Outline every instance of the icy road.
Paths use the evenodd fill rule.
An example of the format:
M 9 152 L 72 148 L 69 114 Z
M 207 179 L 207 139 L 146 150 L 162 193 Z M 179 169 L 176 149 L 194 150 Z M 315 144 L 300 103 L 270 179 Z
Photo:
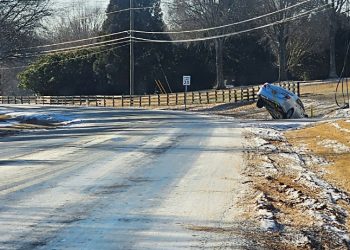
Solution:
M 224 227 L 237 227 L 240 223 L 239 213 L 235 206 L 243 190 L 240 172 L 242 167 L 242 151 L 241 130 L 238 125 L 229 120 L 205 117 L 178 112 L 131 110 L 119 110 L 96 108 L 66 108 L 62 107 L 36 108 L 29 106 L 17 108 L 17 112 L 44 112 L 82 120 L 77 123 L 55 129 L 36 131 L 0 138 L 0 249 L 159 249 L 244 248 L 246 243 L 242 236 L 232 233 L 225 233 Z M 9 107 L 2 107 L 3 113 Z

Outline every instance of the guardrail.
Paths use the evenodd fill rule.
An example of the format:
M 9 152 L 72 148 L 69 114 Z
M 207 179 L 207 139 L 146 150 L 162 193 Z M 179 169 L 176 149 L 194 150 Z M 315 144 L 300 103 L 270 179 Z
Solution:
M 107 107 L 157 107 L 185 105 L 185 103 L 189 105 L 208 104 L 233 103 L 257 100 L 257 94 L 260 88 L 261 87 L 256 86 L 244 88 L 206 91 L 189 92 L 185 93 L 159 94 L 134 96 L 83 96 L 0 96 L 0 104 L 26 104 L 49 105 L 67 105 Z M 281 83 L 279 85 L 299 95 L 300 95 L 300 87 L 299 83 Z

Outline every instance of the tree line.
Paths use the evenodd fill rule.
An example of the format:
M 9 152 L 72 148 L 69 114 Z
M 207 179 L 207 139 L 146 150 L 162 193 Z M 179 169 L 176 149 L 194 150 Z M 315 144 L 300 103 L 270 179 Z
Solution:
M 41 55 L 19 74 L 20 86 L 43 95 L 129 94 L 129 42 L 125 37 L 134 36 L 135 60 L 135 94 L 153 93 L 159 91 L 155 81 L 160 80 L 168 91 L 182 91 L 182 75 L 192 75 L 192 90 L 215 88 L 221 89 L 228 85 L 250 85 L 268 81 L 305 80 L 333 78 L 350 75 L 350 68 L 345 65 L 350 35 L 349 0 L 209 0 L 186 0 L 168 1 L 164 4 L 159 0 L 134 0 L 134 20 L 135 32 L 129 33 L 130 19 L 129 1 L 122 0 L 110 0 L 105 17 L 103 11 L 87 9 L 80 5 L 75 9 L 65 12 L 53 22 L 42 20 L 52 20 L 53 14 L 49 7 L 50 0 L 31 1 L 7 0 L 0 0 L 0 22 L 7 25 L 0 25 L 0 45 L 0 61 L 19 59 L 23 56 Z M 73 44 L 76 49 L 67 50 L 71 45 L 63 42 L 80 39 L 84 41 Z M 87 43 L 100 45 L 84 47 L 88 37 L 99 37 Z M 14 16 L 28 16 L 29 20 L 25 21 L 21 18 L 15 19 Z M 31 6 L 22 14 L 23 4 Z M 39 46 L 42 44 L 59 44 L 55 46 Z

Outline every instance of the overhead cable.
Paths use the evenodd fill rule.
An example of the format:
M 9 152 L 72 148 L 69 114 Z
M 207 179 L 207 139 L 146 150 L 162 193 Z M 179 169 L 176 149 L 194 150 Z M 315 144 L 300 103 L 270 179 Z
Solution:
M 108 46 L 109 43 L 114 42 L 129 42 L 130 37 L 122 37 L 124 38 L 113 39 L 105 41 L 92 43 L 90 44 L 83 45 L 70 47 L 59 49 L 42 51 L 35 53 L 31 53 L 34 54 L 41 55 L 57 53 L 71 52 L 71 51 L 84 49 L 91 48 L 97 48 L 100 46 L 98 45 L 103 45 Z M 30 55 L 30 53 L 28 54 L 24 54 L 26 55 Z M 123 41 L 124 40 L 126 41 Z
M 326 4 L 308 11 L 306 11 L 298 15 L 268 24 L 261 26 L 241 31 L 223 34 L 221 35 L 212 36 L 200 38 L 190 39 L 171 40 L 149 39 L 137 37 L 131 37 L 137 41 L 143 42 L 160 43 L 184 43 L 193 42 L 206 41 L 213 40 L 221 38 L 231 37 L 232 36 L 250 32 L 253 31 L 262 29 L 276 25 L 288 22 L 304 17 L 309 14 L 315 11 L 318 12 L 324 11 L 322 9 L 331 4 Z
M 202 32 L 215 30 L 234 26 L 242 24 L 260 19 L 289 10 L 298 7 L 307 3 L 311 2 L 313 0 L 307 0 L 299 3 L 285 8 L 256 17 L 241 21 L 225 25 L 207 28 L 193 30 L 177 31 L 167 31 L 157 32 L 147 31 L 137 30 L 133 31 L 134 33 L 149 34 L 176 34 L 187 33 Z
M 90 49 L 95 49 L 100 48 L 107 47 L 115 45 L 124 44 L 126 43 L 129 44 L 129 40 L 125 40 L 127 41 L 123 41 L 111 43 L 99 45 L 87 48 L 79 48 L 72 50 L 63 51 L 59 52 L 53 52 L 45 54 L 41 54 L 40 52 L 36 53 L 25 54 L 17 55 L 17 57 L 13 57 L 10 59 L 26 58 L 41 57 L 39 56 L 48 55 L 62 54 L 66 53 L 73 52 Z
M 92 40 L 114 36 L 119 35 L 130 32 L 127 30 L 125 31 L 123 31 L 115 33 L 98 36 L 82 39 L 70 41 L 63 42 L 59 43 L 43 45 L 32 47 L 25 48 L 19 49 L 19 51 L 26 50 L 34 49 L 45 48 L 57 46 L 70 44 L 73 43 L 77 43 Z
M 302 2 L 277 11 L 266 14 L 260 16 L 245 20 L 225 25 L 201 29 L 194 30 L 178 31 L 167 31 L 157 32 L 151 31 L 135 30 L 131 31 L 135 33 L 152 34 L 177 34 L 184 33 L 203 32 L 213 30 L 220 29 L 245 23 L 264 18 L 272 15 L 277 14 L 304 4 L 309 2 L 312 0 L 308 0 L 303 2 Z M 95 39 L 104 38 L 130 32 L 130 30 L 127 30 L 115 33 L 114 33 L 83 39 L 64 42 L 60 43 L 50 44 L 32 47 L 20 49 L 20 51 L 30 49 L 35 49 L 51 47 L 55 46 L 64 45 L 72 43 L 76 43 Z M 129 8 L 130 9 L 125 9 L 125 11 L 131 9 Z
M 59 62 L 65 62 L 74 60 L 83 58 L 88 57 L 99 54 L 109 51 L 113 51 L 113 50 L 121 48 L 127 46 L 129 46 L 129 44 L 125 44 L 116 47 L 104 50 L 95 52 L 80 56 L 67 59 L 63 60 L 61 60 L 53 62 L 48 62 L 40 64 L 41 65 L 47 65 Z M 26 66 L 10 67 L 4 67 L 0 68 L 0 70 L 8 70 L 17 69 L 26 68 L 30 66 L 31 65 L 24 65 Z M 119 44 L 117 43 L 116 43 L 112 45 Z

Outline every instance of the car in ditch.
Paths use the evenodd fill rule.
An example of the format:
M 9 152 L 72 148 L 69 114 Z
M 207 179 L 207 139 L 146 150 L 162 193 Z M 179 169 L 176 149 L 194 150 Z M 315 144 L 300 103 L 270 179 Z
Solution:
M 294 119 L 305 118 L 309 116 L 305 113 L 305 109 L 303 104 L 299 97 L 295 94 L 281 87 L 274 85 L 270 83 L 265 83 L 260 89 L 256 96 L 258 96 L 257 107 L 262 109 L 264 106 L 274 119 Z

